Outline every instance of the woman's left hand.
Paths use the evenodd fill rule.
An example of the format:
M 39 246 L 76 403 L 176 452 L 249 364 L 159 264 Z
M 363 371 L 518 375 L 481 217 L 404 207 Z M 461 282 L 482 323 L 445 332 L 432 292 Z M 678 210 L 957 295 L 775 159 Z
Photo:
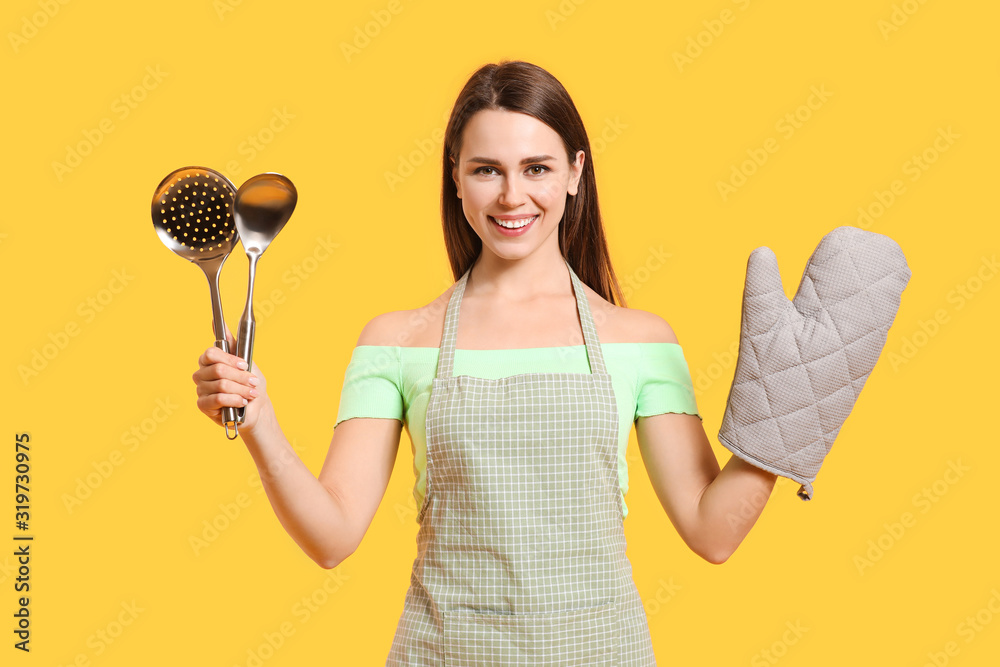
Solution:
M 755 249 L 749 257 L 743 301 L 739 358 L 718 438 L 723 446 L 752 465 L 802 483 L 797 495 L 806 500 L 811 499 L 813 481 L 879 356 L 911 273 L 900 246 L 887 236 L 843 225 L 824 236 L 809 260 L 793 302 L 785 296 L 775 255 L 768 246 Z

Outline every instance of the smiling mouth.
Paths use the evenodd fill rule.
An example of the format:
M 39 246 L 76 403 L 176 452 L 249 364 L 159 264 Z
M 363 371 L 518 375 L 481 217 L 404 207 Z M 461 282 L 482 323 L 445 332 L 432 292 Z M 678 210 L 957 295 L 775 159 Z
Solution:
M 508 229 L 518 229 L 523 227 L 537 219 L 538 215 L 537 215 L 509 220 L 499 220 L 492 216 L 488 216 L 491 222 Z

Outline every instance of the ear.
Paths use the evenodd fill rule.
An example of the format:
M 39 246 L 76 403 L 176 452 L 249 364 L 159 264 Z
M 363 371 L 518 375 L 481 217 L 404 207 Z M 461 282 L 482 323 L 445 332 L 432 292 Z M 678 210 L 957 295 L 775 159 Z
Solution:
M 459 199 L 462 199 L 461 186 L 458 176 L 458 170 L 455 158 L 454 156 L 448 156 L 452 164 L 452 178 L 455 184 Z
M 585 153 L 582 149 L 577 152 L 575 161 L 570 166 L 571 170 L 571 174 L 567 189 L 568 194 L 575 196 L 578 191 L 578 185 L 582 175 L 583 166 L 585 161 Z

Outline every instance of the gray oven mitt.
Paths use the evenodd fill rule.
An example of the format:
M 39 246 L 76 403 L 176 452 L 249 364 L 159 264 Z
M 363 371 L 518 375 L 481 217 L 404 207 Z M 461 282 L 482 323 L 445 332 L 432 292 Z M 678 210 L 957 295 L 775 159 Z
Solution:
M 743 302 L 740 346 L 735 375 L 718 437 L 722 445 L 749 464 L 801 483 L 798 495 L 804 500 L 811 500 L 813 481 L 880 354 L 911 273 L 900 247 L 890 237 L 843 225 L 825 235 L 809 259 L 793 302 L 784 293 L 775 255 L 769 247 L 758 247 L 749 256 Z

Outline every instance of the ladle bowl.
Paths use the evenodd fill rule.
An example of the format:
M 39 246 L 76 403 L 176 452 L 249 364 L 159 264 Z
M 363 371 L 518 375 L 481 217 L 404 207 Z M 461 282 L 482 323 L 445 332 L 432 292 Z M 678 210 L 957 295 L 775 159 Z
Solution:
M 246 307 L 240 320 L 236 354 L 245 361 L 248 369 L 252 369 L 252 356 L 255 332 L 255 321 L 253 309 L 253 294 L 257 261 L 290 218 L 297 202 L 297 190 L 288 178 L 280 174 L 270 172 L 256 175 L 244 182 L 236 193 L 234 201 L 234 220 L 250 264 Z M 237 424 L 244 422 L 245 407 L 237 409 L 234 428 L 238 430 Z

